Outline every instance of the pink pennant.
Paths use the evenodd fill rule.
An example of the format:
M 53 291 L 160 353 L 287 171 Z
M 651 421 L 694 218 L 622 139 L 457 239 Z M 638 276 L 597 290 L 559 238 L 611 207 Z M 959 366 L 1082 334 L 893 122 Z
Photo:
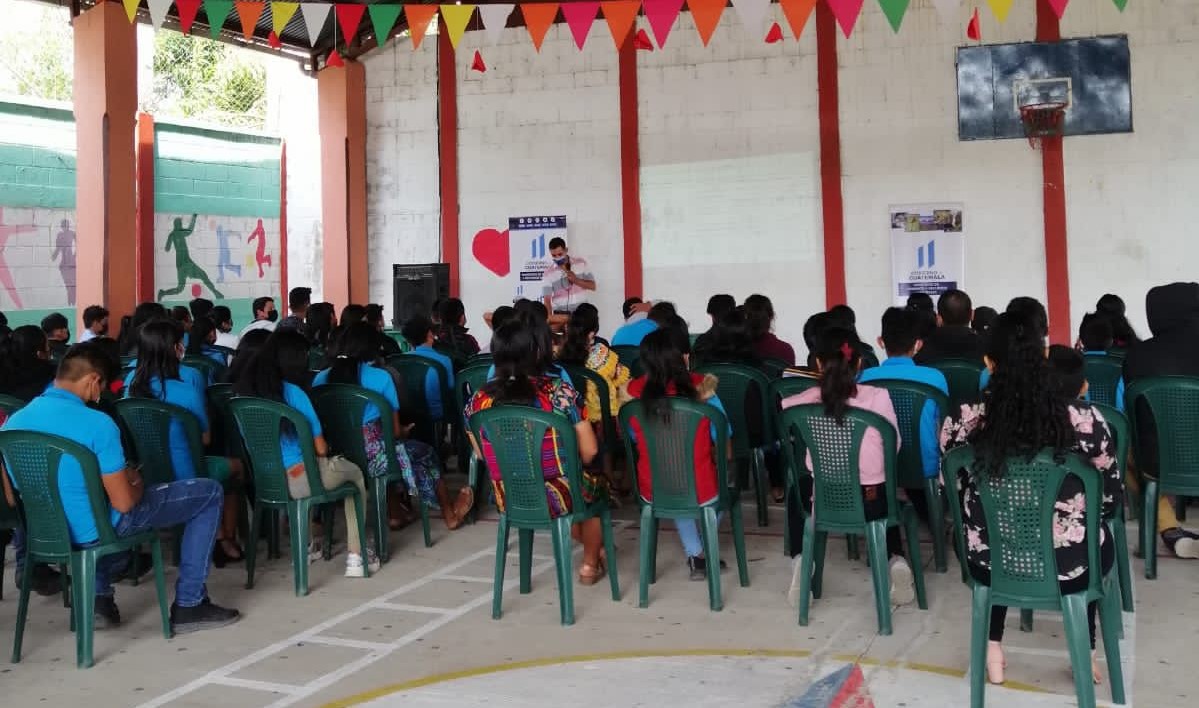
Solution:
M 561 4 L 561 11 L 579 50 L 583 49 L 591 28 L 598 14 L 600 5 L 598 0 L 582 2 L 565 2 Z
M 864 0 L 826 0 L 830 8 L 847 38 L 851 35 L 862 8 Z
M 774 22 L 769 30 L 765 38 L 765 42 L 769 44 L 774 44 L 783 41 L 784 37 L 780 26 L 778 22 Z
M 634 38 L 634 46 L 636 50 L 653 52 L 654 48 L 653 43 L 644 29 L 639 29 Z
M 1061 19 L 1070 0 L 1047 0 L 1050 6 L 1057 18 Z
M 643 0 L 643 7 L 644 12 L 653 32 L 659 48 L 663 48 L 670 32 L 683 6 L 684 0 Z

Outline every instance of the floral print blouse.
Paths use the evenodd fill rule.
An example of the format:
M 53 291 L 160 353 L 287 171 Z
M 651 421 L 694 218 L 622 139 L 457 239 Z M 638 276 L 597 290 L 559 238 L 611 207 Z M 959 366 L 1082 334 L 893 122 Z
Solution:
M 1103 488 L 1102 514 L 1110 517 L 1123 502 L 1124 489 L 1119 465 L 1115 456 L 1115 442 L 1101 413 L 1082 401 L 1070 403 L 1068 407 L 1071 424 L 1076 434 L 1076 441 L 1071 450 L 1087 458 L 1101 475 Z M 1086 545 L 1085 500 L 1081 485 L 1075 477 L 1069 476 L 1062 484 L 1055 507 L 1053 531 L 1059 582 L 1076 578 L 1086 572 L 1089 562 Z M 967 559 L 969 563 L 987 570 L 991 568 L 987 531 L 980 495 L 968 472 L 961 470 L 957 481 L 962 507 Z M 985 417 L 985 404 L 967 404 L 945 421 L 941 434 L 941 448 L 945 451 L 970 443 Z M 1101 544 L 1111 543 L 1111 538 L 1101 525 Z

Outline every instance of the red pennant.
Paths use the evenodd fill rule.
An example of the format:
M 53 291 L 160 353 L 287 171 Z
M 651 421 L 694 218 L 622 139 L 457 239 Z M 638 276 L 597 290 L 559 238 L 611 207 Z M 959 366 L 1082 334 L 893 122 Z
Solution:
M 1070 0 L 1048 0 L 1050 6 L 1058 19 L 1061 19 Z
M 272 30 L 268 36 L 268 44 L 271 48 L 278 49 L 282 48 L 282 44 L 277 34 Z
M 487 68 L 481 55 L 480 51 L 476 50 L 474 56 L 471 66 L 471 70 L 481 73 L 486 73 Z
M 200 8 L 201 0 L 176 0 L 176 3 L 179 19 L 180 28 L 183 34 L 189 34 L 190 30 Z
M 561 11 L 579 50 L 582 50 L 591 28 L 599 12 L 600 6 L 599 0 L 591 0 L 579 2 L 569 2 L 561 4 Z
M 979 14 L 979 10 L 975 8 L 971 19 L 969 22 L 967 29 L 967 34 L 968 38 L 974 41 L 981 41 L 981 31 Z
M 645 30 L 643 29 L 639 29 L 634 38 L 634 46 L 636 50 L 650 51 L 650 52 L 654 51 L 654 46 Z
M 642 6 L 646 17 L 652 29 L 659 48 L 663 48 L 670 32 L 683 6 L 683 0 L 643 0 Z
M 334 49 L 329 55 L 326 61 L 326 67 L 344 67 L 344 63 L 339 53 Z
M 344 4 L 338 3 L 334 5 L 344 44 L 348 47 L 355 38 L 367 6 L 360 4 Z
M 783 41 L 784 37 L 780 26 L 778 22 L 772 24 L 765 38 L 765 42 L 769 44 L 777 43 Z

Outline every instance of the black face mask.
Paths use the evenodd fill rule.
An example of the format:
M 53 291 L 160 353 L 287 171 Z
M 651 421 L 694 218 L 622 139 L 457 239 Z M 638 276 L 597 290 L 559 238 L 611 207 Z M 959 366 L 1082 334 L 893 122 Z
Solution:
M 278 319 L 278 310 L 274 310 L 268 313 L 267 318 L 270 322 L 276 322 Z

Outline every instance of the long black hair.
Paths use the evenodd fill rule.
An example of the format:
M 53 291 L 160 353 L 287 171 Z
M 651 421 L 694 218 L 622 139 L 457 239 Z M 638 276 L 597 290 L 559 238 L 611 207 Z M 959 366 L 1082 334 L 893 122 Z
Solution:
M 669 408 L 665 399 L 670 396 L 677 396 L 693 400 L 698 399 L 698 392 L 694 386 L 685 356 L 690 354 L 690 342 L 685 330 L 675 327 L 664 327 L 648 334 L 642 341 L 639 348 L 640 362 L 644 369 L 646 381 L 640 398 L 648 411 L 664 420 L 669 420 Z
M 173 379 L 180 379 L 180 360 L 178 347 L 182 340 L 182 327 L 178 322 L 166 319 L 157 319 L 144 324 L 139 328 L 138 341 L 138 362 L 129 389 L 130 396 L 140 398 L 154 398 L 165 397 L 166 381 Z M 152 383 L 157 378 L 158 391 L 153 390 Z
M 360 368 L 362 364 L 368 364 L 377 360 L 378 352 L 375 328 L 365 322 L 358 322 L 348 327 L 341 335 L 337 355 L 331 362 L 328 382 L 356 385 L 361 385 Z
M 324 349 L 328 347 L 334 327 L 335 310 L 332 304 L 324 302 L 310 304 L 306 314 L 306 327 L 307 333 L 314 346 Z
M 43 387 L 54 378 L 55 369 L 49 361 L 48 341 L 41 327 L 33 325 L 24 325 L 12 330 L 7 337 L 0 339 L 0 391 L 12 395 L 19 393 L 37 395 L 41 392 L 33 393 L 32 388 Z
M 137 305 L 127 327 L 123 318 L 122 320 L 120 338 L 121 350 L 124 355 L 135 354 L 138 341 L 138 330 L 146 323 L 152 320 L 169 318 L 168 312 L 164 306 L 156 302 L 145 302 Z
M 289 383 L 306 389 L 309 382 L 308 360 L 309 344 L 306 337 L 294 329 L 284 329 L 270 334 L 265 344 L 251 360 L 234 384 L 234 390 L 237 395 L 258 397 L 283 402 L 284 383 Z
M 849 399 L 857 394 L 857 379 L 862 364 L 861 355 L 862 347 L 855 333 L 849 329 L 837 326 L 830 326 L 817 335 L 813 355 L 819 366 L 821 399 L 827 416 L 835 418 L 838 422 L 842 422 L 849 407 Z
M 766 295 L 754 294 L 748 297 L 743 305 L 752 339 L 756 342 L 770 332 L 775 316 L 775 312 L 771 301 Z
M 497 403 L 510 403 L 531 404 L 537 393 L 535 379 L 546 374 L 540 360 L 539 345 L 532 328 L 523 318 L 517 317 L 506 322 L 494 331 L 492 342 L 492 351 L 495 367 L 495 378 L 481 389 Z
M 206 347 L 214 346 L 216 337 L 216 326 L 211 319 L 204 317 L 193 320 L 189 335 L 186 350 L 188 354 L 204 355 Z
M 1112 323 L 1114 337 L 1117 347 L 1128 347 L 1140 341 L 1126 316 L 1126 306 L 1124 300 L 1117 295 L 1109 293 L 1102 296 L 1097 303 L 1096 310 L 1107 315 Z
M 738 307 L 718 318 L 713 326 L 702 350 L 694 352 L 696 357 L 706 363 L 734 363 L 757 367 L 762 363 L 753 347 L 754 340 L 744 308 Z
M 248 331 L 240 339 L 234 355 L 226 374 L 225 379 L 227 383 L 236 383 L 257 354 L 265 345 L 271 334 L 269 330 L 260 328 Z
M 1034 455 L 1043 447 L 1052 447 L 1059 456 L 1072 446 L 1075 434 L 1071 425 L 1066 399 L 1056 394 L 1051 370 L 1046 360 L 1045 339 L 1037 317 L 1018 312 L 1006 312 L 998 317 L 990 331 L 987 355 L 993 367 L 990 383 L 983 395 L 984 407 L 981 423 L 971 440 L 980 453 L 980 470 L 994 476 L 1002 476 L 1006 458 L 1015 455 Z
M 598 309 L 587 302 L 579 305 L 571 315 L 566 331 L 566 338 L 559 351 L 557 359 L 561 363 L 567 365 L 584 366 L 589 356 L 594 336 L 598 333 L 600 324 Z

